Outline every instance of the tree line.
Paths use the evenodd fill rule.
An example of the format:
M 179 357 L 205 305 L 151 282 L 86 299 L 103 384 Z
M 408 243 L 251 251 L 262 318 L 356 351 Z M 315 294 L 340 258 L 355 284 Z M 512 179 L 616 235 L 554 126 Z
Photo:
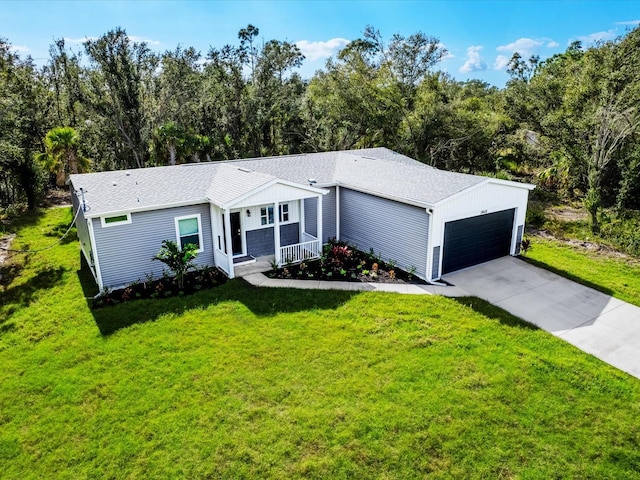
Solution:
M 361 38 L 350 42 L 309 79 L 303 79 L 296 71 L 305 58 L 296 45 L 286 41 L 260 39 L 258 27 L 250 25 L 240 30 L 236 44 L 210 48 L 205 56 L 190 46 L 155 54 L 146 43 L 133 41 L 121 27 L 84 43 L 76 53 L 61 38 L 51 45 L 47 64 L 41 67 L 14 52 L 8 40 L 0 39 L 0 202 L 3 207 L 22 202 L 34 209 L 45 189 L 64 184 L 70 173 L 297 153 L 385 146 L 433 166 L 456 171 L 487 174 L 507 179 L 524 178 L 564 198 L 583 201 L 597 231 L 600 208 L 613 206 L 619 211 L 640 208 L 640 144 L 638 140 L 640 85 L 636 67 L 640 62 L 640 29 L 636 28 L 618 39 L 585 48 L 577 41 L 560 54 L 543 61 L 514 54 L 508 68 L 510 79 L 502 90 L 478 80 L 458 81 L 437 67 L 447 53 L 438 38 L 419 32 L 406 36 L 397 33 L 386 40 L 376 28 L 366 27 Z

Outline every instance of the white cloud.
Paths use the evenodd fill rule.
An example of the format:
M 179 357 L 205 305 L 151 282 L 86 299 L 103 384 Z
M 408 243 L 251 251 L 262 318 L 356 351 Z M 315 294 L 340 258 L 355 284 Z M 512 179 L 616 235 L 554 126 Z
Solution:
M 617 22 L 614 24 L 619 25 L 640 25 L 640 20 L 632 20 L 630 21 L 623 21 Z
M 447 49 L 446 45 L 440 42 L 440 43 L 437 44 L 438 48 L 444 49 L 448 51 L 447 52 L 442 59 L 444 61 L 456 58 L 456 57 L 452 52 Z
M 510 60 L 510 57 L 503 55 L 498 55 L 495 60 L 493 68 L 497 70 L 501 70 L 505 68 L 508 64 Z
M 611 30 L 592 33 L 588 35 L 582 36 L 578 36 L 577 39 L 586 44 L 594 43 L 600 41 L 605 41 L 614 39 L 617 35 L 615 30 L 611 29 Z M 570 41 L 568 44 L 572 43 Z
M 528 57 L 536 53 L 539 49 L 545 42 L 541 40 L 536 40 L 529 38 L 521 38 L 507 45 L 498 46 L 496 51 L 512 53 L 518 52 L 524 57 Z
M 12 51 L 16 53 L 20 53 L 22 54 L 26 53 L 30 51 L 29 47 L 28 47 L 24 45 L 12 45 L 10 49 Z
M 480 54 L 480 50 L 482 50 L 483 46 L 471 46 L 467 48 L 467 58 L 465 62 L 459 70 L 460 72 L 464 73 L 468 73 L 474 71 L 482 71 L 487 69 L 487 65 L 486 63 Z
M 161 42 L 160 41 L 147 38 L 133 35 L 129 35 L 129 39 L 134 42 L 138 43 L 142 43 L 143 42 L 150 46 L 160 46 Z
M 496 50 L 500 52 L 504 52 L 510 55 L 498 55 L 494 62 L 493 69 L 500 70 L 506 68 L 512 55 L 517 52 L 525 59 L 538 54 L 543 47 L 550 48 L 555 48 L 559 46 L 559 43 L 549 38 L 543 38 L 535 39 L 524 37 L 518 39 L 515 41 L 505 45 L 498 46 Z
M 350 42 L 349 40 L 342 38 L 334 38 L 324 42 L 322 41 L 311 42 L 307 40 L 301 40 L 296 42 L 296 44 L 304 56 L 309 60 L 314 61 L 322 58 L 326 58 L 331 56 Z

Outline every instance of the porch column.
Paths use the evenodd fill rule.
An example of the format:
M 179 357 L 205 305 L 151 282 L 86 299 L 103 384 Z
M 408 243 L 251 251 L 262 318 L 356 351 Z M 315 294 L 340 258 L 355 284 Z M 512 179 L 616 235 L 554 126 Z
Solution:
M 304 207 L 305 200 L 300 198 L 299 203 L 299 213 L 300 217 L 299 224 L 300 227 L 299 232 L 299 243 L 303 243 L 304 241 L 304 233 L 306 232 L 305 219 L 305 205 Z
M 230 216 L 230 209 L 224 209 L 224 228 L 226 248 L 226 252 L 228 264 L 228 274 L 229 278 L 234 278 L 233 250 L 231 233 Z
M 338 184 L 335 188 L 336 202 L 336 239 L 340 241 L 340 187 Z
M 275 261 L 280 265 L 282 260 L 280 254 L 280 231 L 279 206 L 279 202 L 274 202 L 274 237 L 275 257 Z
M 317 237 L 320 242 L 320 250 L 322 250 L 323 241 L 322 222 L 322 196 L 321 194 L 317 196 Z

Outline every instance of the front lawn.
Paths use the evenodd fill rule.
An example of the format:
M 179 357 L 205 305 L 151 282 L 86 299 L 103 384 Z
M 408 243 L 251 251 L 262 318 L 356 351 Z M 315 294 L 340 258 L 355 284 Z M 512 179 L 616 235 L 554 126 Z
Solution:
M 239 280 L 182 298 L 136 301 L 91 311 L 85 298 L 96 293 L 85 270 L 80 269 L 78 242 L 68 242 L 49 251 L 19 258 L 3 277 L 11 282 L 0 290 L 0 477 L 9 479 L 54 478 L 640 478 L 640 385 L 639 381 L 479 300 L 391 294 L 255 288 Z M 14 246 L 35 248 L 49 244 L 71 216 L 67 209 L 23 217 Z

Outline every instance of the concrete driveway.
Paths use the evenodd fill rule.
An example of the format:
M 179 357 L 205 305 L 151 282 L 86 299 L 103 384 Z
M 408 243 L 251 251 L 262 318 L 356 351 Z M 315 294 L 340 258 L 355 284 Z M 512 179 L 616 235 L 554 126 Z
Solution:
M 515 257 L 506 257 L 445 275 L 445 280 L 473 296 L 480 297 L 537 326 L 614 366 L 640 379 L 640 308 L 531 265 Z

